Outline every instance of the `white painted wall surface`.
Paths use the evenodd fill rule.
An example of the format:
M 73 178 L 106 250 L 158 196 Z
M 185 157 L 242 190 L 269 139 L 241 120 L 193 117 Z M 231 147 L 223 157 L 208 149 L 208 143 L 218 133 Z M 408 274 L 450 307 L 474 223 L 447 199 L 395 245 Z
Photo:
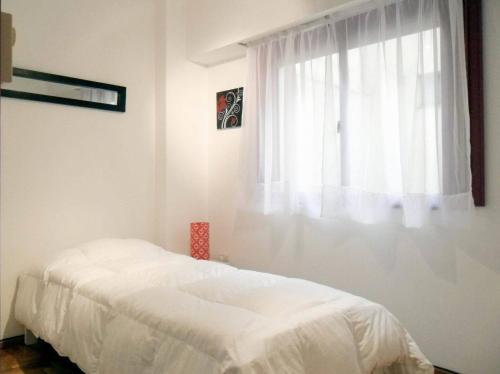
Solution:
M 226 61 L 244 56 L 244 48 L 238 45 L 239 42 L 251 40 L 277 30 L 309 20 L 330 9 L 340 7 L 353 0 L 220 0 L 216 1 L 210 0 L 187 0 L 187 8 L 189 23 L 187 38 L 188 56 L 193 61 L 209 66 L 219 62 Z
M 166 248 L 187 254 L 190 247 L 190 222 L 207 220 L 207 127 L 208 103 L 205 98 L 207 83 L 207 73 L 205 68 L 188 61 L 187 57 L 186 40 L 187 25 L 186 0 L 165 0 L 166 20 L 166 112 L 165 147 L 162 153 L 164 157 L 164 182 L 159 191 L 159 198 L 164 200 L 158 203 L 159 214 L 158 229 L 160 243 Z
M 487 207 L 479 209 L 470 229 L 459 232 L 412 230 L 387 226 L 367 226 L 347 223 L 306 220 L 294 222 L 281 218 L 264 219 L 237 213 L 234 203 L 237 184 L 240 130 L 216 131 L 215 126 L 215 92 L 240 86 L 245 82 L 246 64 L 244 59 L 209 68 L 208 96 L 210 103 L 209 130 L 209 220 L 212 226 L 212 253 L 230 253 L 231 261 L 237 266 L 304 278 L 349 291 L 383 304 L 397 316 L 408 329 L 424 352 L 434 364 L 464 373 L 485 374 L 500 373 L 500 168 L 495 164 L 500 158 L 500 44 L 498 40 L 500 33 L 500 2 L 496 0 L 484 0 L 484 56 L 485 60 Z M 222 43 L 227 36 L 222 31 L 212 30 L 211 40 Z M 232 20 L 234 24 L 251 23 L 252 18 L 243 11 L 241 16 Z M 263 9 L 279 18 L 279 8 L 267 2 Z
M 89 240 L 106 236 L 135 237 L 153 240 L 155 236 L 154 216 L 155 200 L 155 1 L 47 0 L 42 2 L 27 0 L 2 0 L 2 10 L 13 13 L 17 35 L 14 56 L 14 66 L 127 86 L 127 112 L 121 113 L 11 99 L 1 98 L 1 312 L 1 337 L 17 335 L 23 332 L 13 319 L 12 308 L 17 276 L 36 261 L 40 261 L 49 253 Z

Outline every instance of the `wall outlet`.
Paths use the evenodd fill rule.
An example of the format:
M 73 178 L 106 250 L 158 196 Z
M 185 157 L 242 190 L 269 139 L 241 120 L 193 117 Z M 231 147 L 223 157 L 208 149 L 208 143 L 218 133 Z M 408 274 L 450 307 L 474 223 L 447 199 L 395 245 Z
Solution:
M 219 262 L 229 263 L 229 259 L 228 255 L 224 254 L 219 254 L 215 256 L 215 260 Z

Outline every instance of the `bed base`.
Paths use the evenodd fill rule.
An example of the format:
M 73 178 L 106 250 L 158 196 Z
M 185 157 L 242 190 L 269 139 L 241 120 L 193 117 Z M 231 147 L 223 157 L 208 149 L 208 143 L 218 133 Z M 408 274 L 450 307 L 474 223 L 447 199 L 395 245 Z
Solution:
M 25 327 L 24 330 L 24 344 L 28 346 L 31 345 L 33 345 L 37 343 L 37 338 L 31 331 Z

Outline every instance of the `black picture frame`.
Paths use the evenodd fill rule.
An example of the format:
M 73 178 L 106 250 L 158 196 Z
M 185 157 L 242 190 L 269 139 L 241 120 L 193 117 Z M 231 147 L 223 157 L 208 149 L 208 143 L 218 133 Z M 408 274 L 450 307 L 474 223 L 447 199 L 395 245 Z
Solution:
M 244 88 L 242 87 L 232 89 L 216 93 L 216 112 L 217 110 L 216 124 L 218 130 L 241 128 L 242 124 L 243 100 Z
M 28 92 L 5 89 L 0 89 L 0 95 L 5 97 L 44 102 L 82 107 L 105 110 L 120 112 L 126 112 L 126 87 L 83 79 L 54 74 L 13 67 L 13 77 L 16 76 L 31 79 L 85 87 L 102 89 L 117 92 L 117 105 L 111 104 L 100 103 L 76 99 L 53 96 Z

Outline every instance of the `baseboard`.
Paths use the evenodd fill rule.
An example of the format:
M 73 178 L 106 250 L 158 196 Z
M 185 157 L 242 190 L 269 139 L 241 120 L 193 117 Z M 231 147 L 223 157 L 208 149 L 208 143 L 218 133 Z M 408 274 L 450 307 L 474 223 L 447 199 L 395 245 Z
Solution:
M 434 366 L 435 370 L 435 374 L 460 374 L 460 373 L 443 368 L 438 366 Z
M 17 345 L 24 344 L 24 335 L 21 335 L 12 337 L 8 338 L 2 339 L 0 341 L 0 349 L 3 349 Z

